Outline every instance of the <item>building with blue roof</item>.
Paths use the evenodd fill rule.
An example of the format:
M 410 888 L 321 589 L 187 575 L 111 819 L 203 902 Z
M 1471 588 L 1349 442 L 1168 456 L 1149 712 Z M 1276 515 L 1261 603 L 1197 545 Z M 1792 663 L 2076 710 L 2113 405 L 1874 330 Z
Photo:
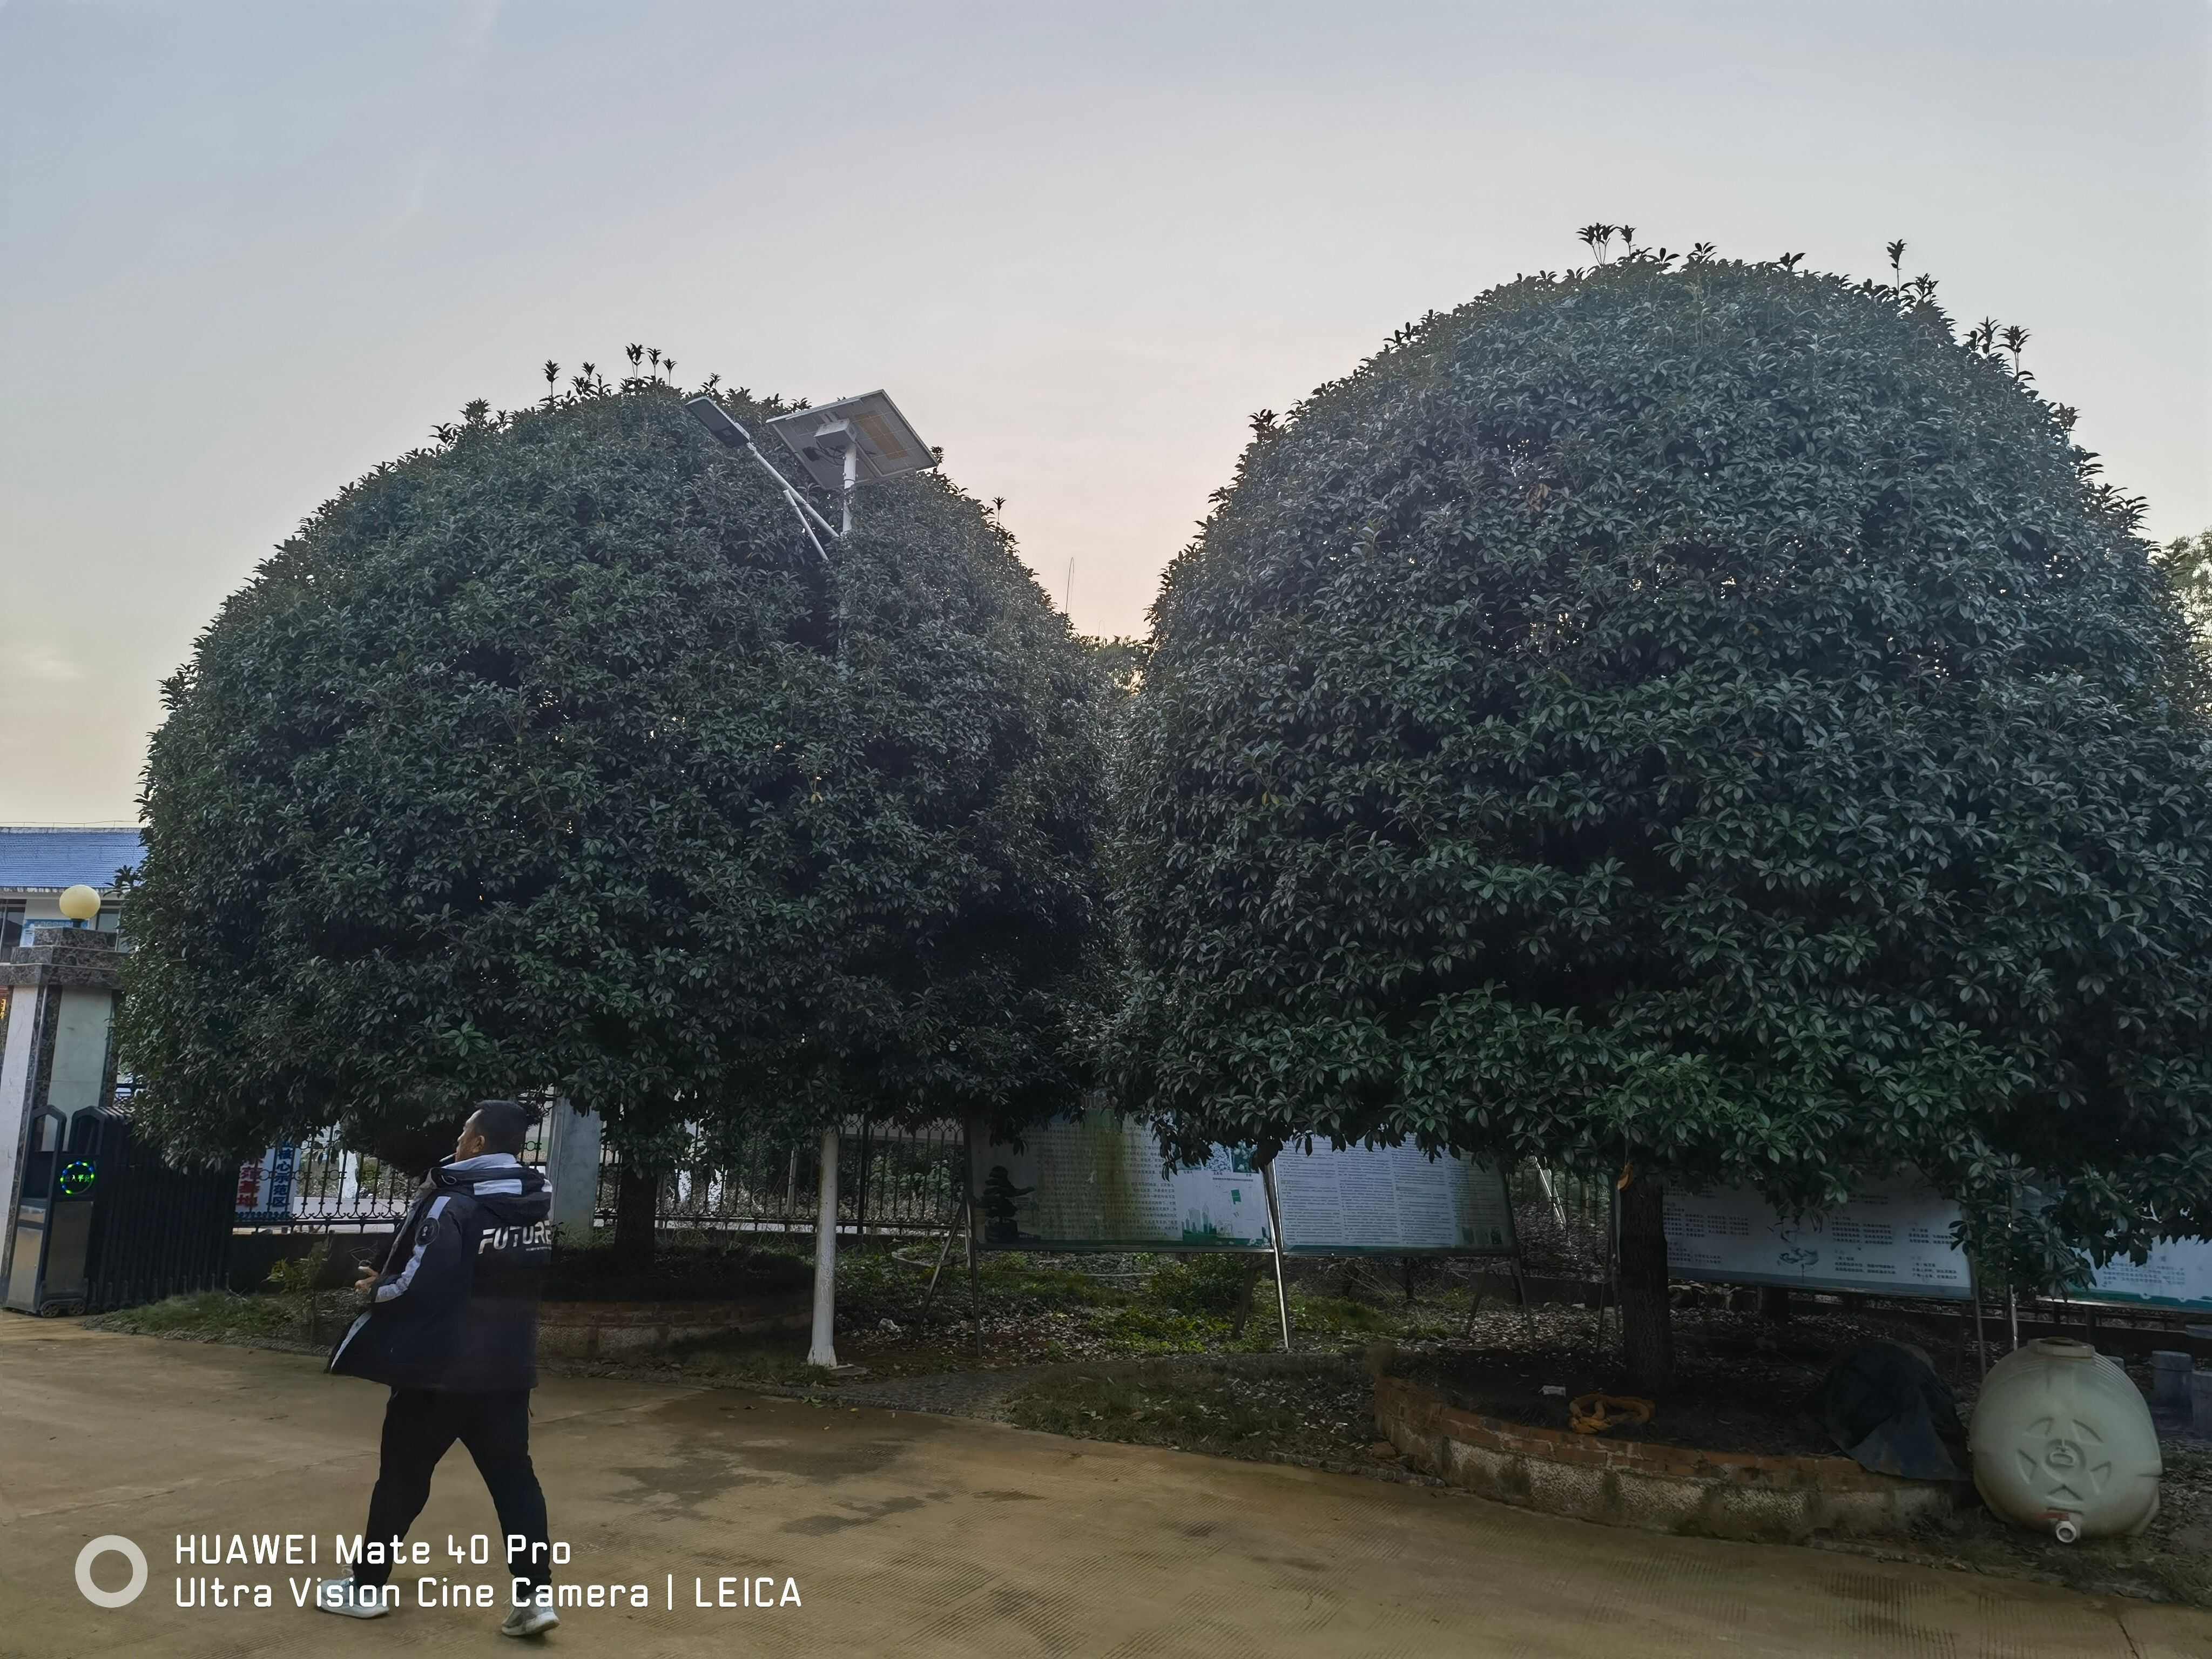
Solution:
M 19 945 L 24 927 L 64 922 L 58 902 L 63 890 L 81 884 L 93 887 L 112 902 L 118 870 L 137 865 L 143 854 L 143 834 L 136 828 L 70 826 L 0 826 L 0 951 Z M 104 931 L 115 931 L 120 921 L 120 906 L 106 902 L 94 926 Z

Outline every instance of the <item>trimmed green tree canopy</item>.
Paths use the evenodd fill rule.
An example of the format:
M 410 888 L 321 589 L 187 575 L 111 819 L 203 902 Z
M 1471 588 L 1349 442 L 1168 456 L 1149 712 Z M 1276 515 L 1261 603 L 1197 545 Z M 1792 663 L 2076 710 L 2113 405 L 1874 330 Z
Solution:
M 932 472 L 864 490 L 854 532 L 823 563 L 769 479 L 698 431 L 671 386 L 641 378 L 493 420 L 477 406 L 434 447 L 380 468 L 326 505 L 228 603 L 173 680 L 144 778 L 148 853 L 133 895 L 123 1038 L 146 1111 L 175 1141 L 236 1152 L 288 1130 L 437 1112 L 476 1095 L 550 1088 L 603 1112 L 633 1145 L 677 1120 L 775 1112 L 817 1120 L 846 1109 L 910 1119 L 969 1112 L 1017 1123 L 1073 1096 L 1080 1082 L 1068 1003 L 1097 955 L 1094 825 L 1110 690 L 984 510 Z M 741 396 L 725 401 L 749 422 L 776 410 Z
M 1198 1142 L 1411 1135 L 1425 1145 L 1754 1185 L 1787 1205 L 1836 1200 L 1859 1177 L 1912 1164 L 1972 1204 L 2036 1171 L 2058 1193 L 2051 1224 L 2102 1251 L 2212 1224 L 2212 761 L 2182 618 L 2118 499 L 1984 329 L 1960 343 L 1922 285 L 1900 291 L 1700 253 L 1518 281 L 1419 325 L 1258 435 L 1160 596 L 1122 783 L 1131 991 L 1115 1040 L 1122 1090 L 1194 1148 Z

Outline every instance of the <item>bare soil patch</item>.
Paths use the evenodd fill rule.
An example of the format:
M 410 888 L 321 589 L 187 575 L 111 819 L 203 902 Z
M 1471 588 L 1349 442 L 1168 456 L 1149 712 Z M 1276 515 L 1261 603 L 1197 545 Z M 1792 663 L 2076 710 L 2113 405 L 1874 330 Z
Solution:
M 1654 1394 L 1635 1385 L 1619 1362 L 1617 1350 L 1597 1340 L 1594 1318 L 1547 1310 L 1526 1320 L 1486 1321 L 1481 1346 L 1449 1345 L 1409 1358 L 1398 1370 L 1462 1408 L 1516 1424 L 1566 1431 L 1571 1399 L 1590 1392 L 1652 1399 L 1656 1410 L 1649 1424 L 1623 1423 L 1605 1431 L 1607 1437 L 1705 1450 L 1779 1455 L 1839 1455 L 1811 1409 L 1818 1387 L 1839 1355 L 1870 1337 L 1849 1321 L 1815 1316 L 1771 1328 L 1742 1316 L 1690 1316 L 1678 1336 L 1677 1372 L 1670 1386 Z

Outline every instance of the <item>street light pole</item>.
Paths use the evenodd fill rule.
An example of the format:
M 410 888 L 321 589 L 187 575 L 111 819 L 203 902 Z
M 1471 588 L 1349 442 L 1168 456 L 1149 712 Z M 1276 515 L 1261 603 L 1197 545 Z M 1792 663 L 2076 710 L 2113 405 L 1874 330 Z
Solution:
M 749 432 L 709 394 L 686 398 L 684 408 L 713 438 L 732 450 L 743 450 L 775 480 L 836 585 L 834 655 L 840 682 L 850 674 L 846 655 L 846 571 L 830 558 L 816 528 L 832 540 L 841 540 L 852 531 L 854 496 L 864 477 L 870 481 L 885 480 L 937 465 L 937 453 L 923 442 L 885 394 L 880 391 L 770 418 L 769 424 L 791 447 L 817 488 L 840 488 L 842 526 L 836 531 L 759 450 Z M 837 1370 L 834 1334 L 839 1131 L 835 1122 L 823 1129 L 809 1364 Z
M 847 445 L 843 459 L 843 478 L 842 497 L 842 536 L 849 534 L 852 526 L 852 502 L 858 482 L 859 447 L 848 431 Z

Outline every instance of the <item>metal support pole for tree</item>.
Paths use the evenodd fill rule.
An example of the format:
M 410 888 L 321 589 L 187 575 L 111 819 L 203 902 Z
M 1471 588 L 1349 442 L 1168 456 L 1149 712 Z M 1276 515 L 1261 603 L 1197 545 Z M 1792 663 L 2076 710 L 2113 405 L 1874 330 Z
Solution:
M 1263 1168 L 1263 1188 L 1269 1211 L 1272 1253 L 1284 1352 L 1292 1352 L 1292 1346 L 1284 1267 L 1281 1220 L 1272 1158 Z
M 1607 1283 L 1609 1287 L 1613 1316 L 1621 1337 L 1624 1359 L 1626 1348 L 1625 1322 L 1621 1310 L 1619 1269 L 1620 1229 L 1620 1185 L 1615 1182 L 1608 1189 Z M 1601 1355 L 1605 1351 L 1605 1323 L 1602 1308 L 1605 1295 L 1601 1291 L 1598 1334 Z
M 969 1212 L 971 1243 L 969 1257 L 969 1271 L 971 1295 L 971 1319 L 974 1329 L 974 1347 L 976 1358 L 980 1360 L 983 1358 L 982 1312 L 981 1295 L 979 1253 L 973 1247 L 974 1213 L 971 1206 Z
M 872 1161 L 871 1120 L 864 1117 L 861 1123 L 854 1173 L 856 1203 L 856 1240 L 864 1238 L 867 1218 L 868 1189 Z
M 976 1196 L 974 1187 L 975 1122 L 971 1119 L 966 1124 L 963 1138 L 962 1175 L 964 1213 L 967 1229 L 967 1261 L 971 1296 L 971 1312 L 975 1356 L 979 1360 L 983 1357 L 982 1316 L 980 1283 L 980 1253 L 978 1236 Z
M 838 1364 L 834 1348 L 834 1316 L 836 1240 L 838 1130 L 834 1125 L 823 1130 L 814 1272 L 811 1339 L 808 1364 L 835 1370 Z
M 2014 1274 L 2017 1257 L 2014 1244 L 2014 1228 L 2018 1203 L 2016 1179 L 2009 1180 L 2005 1236 L 2005 1279 L 2010 1351 L 2017 1352 L 2020 1344 L 2017 1300 Z
M 943 1269 L 948 1259 L 952 1239 L 969 1226 L 968 1207 L 963 1199 L 957 1220 L 948 1229 L 941 1245 L 939 1255 L 931 1274 L 920 1317 L 920 1322 L 926 1324 L 933 1303 Z
M 1970 1237 L 1969 1272 L 1972 1305 L 1973 1338 L 1979 1374 L 1985 1378 L 1989 1368 L 1984 1322 L 1983 1292 L 1979 1270 L 1980 1253 L 1978 1235 Z

